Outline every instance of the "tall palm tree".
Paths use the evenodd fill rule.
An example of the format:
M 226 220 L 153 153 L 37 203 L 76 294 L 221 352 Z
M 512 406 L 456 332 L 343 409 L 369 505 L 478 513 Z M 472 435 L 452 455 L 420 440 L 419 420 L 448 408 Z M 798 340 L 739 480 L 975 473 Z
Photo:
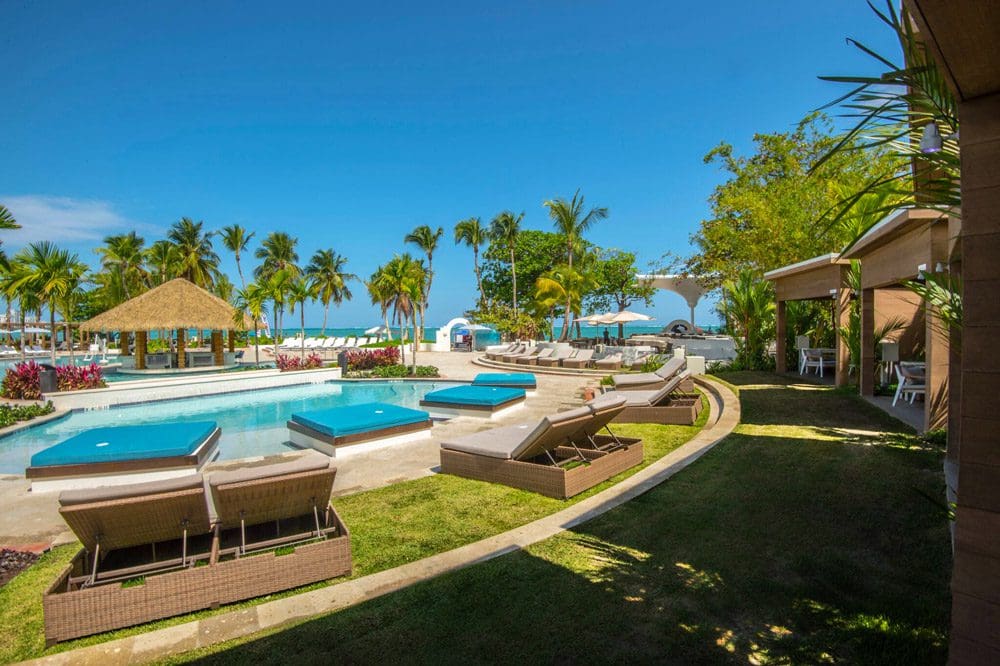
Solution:
M 71 275 L 62 294 L 58 299 L 57 307 L 64 320 L 64 338 L 67 344 L 71 361 L 74 357 L 74 347 L 70 322 L 74 319 L 76 311 L 84 294 L 83 286 L 89 268 L 81 261 L 76 261 L 71 267 Z
M 595 207 L 584 213 L 584 198 L 578 189 L 570 201 L 563 198 L 545 201 L 543 205 L 549 209 L 549 215 L 553 222 L 557 232 L 564 237 L 567 248 L 567 264 L 569 268 L 573 268 L 574 255 L 581 243 L 583 233 L 596 222 L 608 218 L 608 209 L 604 207 Z M 568 299 L 566 303 L 564 324 L 560 339 L 564 340 L 568 338 L 571 319 L 571 305 Z
M 367 290 L 370 298 L 373 305 L 379 305 L 385 328 L 388 341 L 392 340 L 392 331 L 389 316 L 390 298 L 385 280 L 382 279 L 381 274 L 385 267 L 380 265 L 365 284 Z
M 419 341 L 417 337 L 416 316 L 423 294 L 423 288 L 426 283 L 426 275 L 422 262 L 405 252 L 403 255 L 397 255 L 377 272 L 378 288 L 388 297 L 388 304 L 392 311 L 393 320 L 400 326 L 403 345 L 405 345 L 405 335 L 403 331 L 408 321 L 411 323 L 414 337 L 411 358 L 415 369 L 417 346 Z
M 261 246 L 255 252 L 255 257 L 263 262 L 254 271 L 255 279 L 262 284 L 267 283 L 278 271 L 284 271 L 292 278 L 297 277 L 300 271 L 296 263 L 299 258 L 295 248 L 299 240 L 283 232 L 271 232 L 264 240 Z M 279 302 L 276 298 L 273 302 L 275 319 L 275 334 L 283 333 L 280 320 L 283 314 L 283 306 L 279 306 Z
M 289 269 L 282 269 L 270 275 L 265 284 L 268 294 L 272 301 L 275 313 L 275 341 L 277 344 L 278 339 L 283 337 L 283 317 L 285 305 L 287 303 L 289 291 L 295 278 Z
M 515 260 L 517 238 L 520 232 L 520 225 L 524 216 L 524 212 L 517 215 L 508 210 L 500 213 L 491 221 L 489 232 L 490 242 L 495 242 L 508 248 L 510 255 L 513 293 L 513 306 L 515 319 L 518 313 L 518 303 L 517 278 Z
M 255 235 L 255 231 L 247 233 L 246 229 L 239 225 L 235 224 L 223 227 L 220 234 L 223 245 L 230 251 L 234 253 L 237 268 L 241 283 L 242 288 L 246 290 L 246 284 L 241 265 L 241 255 L 247 248 L 250 242 Z
M 47 306 L 50 316 L 51 362 L 56 364 L 55 325 L 55 315 L 61 299 L 86 270 L 86 266 L 80 261 L 77 255 L 59 249 L 48 240 L 30 244 L 15 256 L 15 262 L 19 267 L 19 276 L 14 285 L 15 289 L 22 288 L 36 296 L 39 306 Z
M 593 272 L 579 265 L 573 269 L 564 263 L 554 267 L 537 278 L 535 298 L 542 306 L 553 313 L 557 304 L 569 304 L 571 316 L 579 317 L 582 311 L 583 300 L 587 293 L 596 287 L 597 283 Z
M 106 300 L 111 306 L 132 298 L 134 290 L 139 289 L 146 276 L 144 265 L 144 239 L 134 231 L 125 234 L 113 235 L 103 238 L 104 246 L 95 250 L 100 257 L 102 267 L 113 277 L 107 283 L 112 293 L 106 294 Z
M 480 306 L 484 305 L 485 297 L 481 275 L 481 271 L 478 258 L 480 246 L 487 241 L 487 231 L 482 225 L 479 217 L 471 217 L 456 223 L 454 230 L 454 239 L 456 244 L 463 244 L 472 248 L 474 256 L 474 272 L 476 277 Z
M 443 228 L 439 226 L 435 232 L 428 225 L 421 225 L 405 236 L 404 242 L 414 244 L 424 252 L 427 258 L 427 266 L 425 270 L 425 283 L 422 289 L 422 297 L 418 305 L 420 340 L 423 340 L 424 321 L 434 274 L 433 269 L 433 255 L 443 234 Z
M 12 230 L 13 229 L 19 229 L 22 227 L 16 221 L 12 213 L 4 206 L 0 203 L 0 229 Z M 7 260 L 6 255 L 2 248 L 0 248 L 0 262 L 6 262 Z
M 256 283 L 252 283 L 245 288 L 237 291 L 235 298 L 234 324 L 238 327 L 242 327 L 244 316 L 248 314 L 253 321 L 254 329 L 255 364 L 259 366 L 260 358 L 259 324 L 266 315 L 266 308 L 265 304 L 269 297 L 267 290 Z
M 156 285 L 162 284 L 174 277 L 179 258 L 176 245 L 167 240 L 157 240 L 145 252 L 145 261 L 150 270 L 150 282 Z
M 339 306 L 345 300 L 350 300 L 353 296 L 347 283 L 352 280 L 358 280 L 357 276 L 345 271 L 346 258 L 330 249 L 321 249 L 314 254 L 305 270 L 305 275 L 310 281 L 324 307 L 324 315 L 321 335 L 325 335 L 327 325 L 329 308 L 331 301 Z
M 178 272 L 180 276 L 203 288 L 211 288 L 218 273 L 219 257 L 214 251 L 211 239 L 213 233 L 203 231 L 204 221 L 195 222 L 185 216 L 172 225 L 166 237 L 177 247 Z
M 300 313 L 300 358 L 305 359 L 305 327 L 304 323 L 305 305 L 307 301 L 315 300 L 316 292 L 311 282 L 306 278 L 300 278 L 290 282 L 288 287 L 287 296 L 289 304 L 289 312 L 294 315 L 297 305 Z

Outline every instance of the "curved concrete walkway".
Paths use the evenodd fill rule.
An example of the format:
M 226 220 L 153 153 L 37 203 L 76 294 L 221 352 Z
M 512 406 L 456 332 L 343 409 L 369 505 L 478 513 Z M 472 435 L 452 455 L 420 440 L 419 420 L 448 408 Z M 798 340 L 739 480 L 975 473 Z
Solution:
M 342 583 L 171 627 L 44 657 L 27 663 L 48 664 L 99 663 L 103 665 L 145 663 L 289 623 L 299 622 L 348 607 L 434 577 L 529 546 L 598 516 L 650 490 L 694 462 L 731 432 L 740 421 L 740 406 L 737 397 L 727 386 L 700 376 L 697 381 L 710 401 L 710 421 L 696 436 L 674 451 L 618 484 L 563 510 L 501 534 L 401 566 Z

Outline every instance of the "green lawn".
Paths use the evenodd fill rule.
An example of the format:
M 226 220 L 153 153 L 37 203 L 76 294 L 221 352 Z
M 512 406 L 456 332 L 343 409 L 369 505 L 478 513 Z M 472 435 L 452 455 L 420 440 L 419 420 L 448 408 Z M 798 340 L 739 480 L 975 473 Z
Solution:
M 335 499 L 333 504 L 351 530 L 355 577 L 373 573 L 430 556 L 510 529 L 550 514 L 592 495 L 629 476 L 688 441 L 705 423 L 709 411 L 704 409 L 697 425 L 689 426 L 615 425 L 617 434 L 644 439 L 644 463 L 566 502 L 504 486 L 443 475 L 436 475 Z M 0 663 L 26 659 L 168 626 L 340 582 L 343 578 L 232 605 L 65 643 L 46 651 L 44 647 L 41 594 L 80 547 L 73 545 L 58 548 L 42 557 L 38 563 L 0 589 Z
M 839 663 L 896 664 L 943 663 L 946 657 L 949 599 L 950 552 L 947 526 L 938 507 L 920 493 L 942 496 L 941 451 L 904 432 L 906 427 L 845 392 L 809 385 L 790 385 L 770 374 L 732 373 L 724 378 L 740 387 L 744 424 L 731 436 L 689 468 L 652 491 L 588 523 L 529 548 L 294 627 L 206 649 L 177 659 L 229 663 L 416 663 L 511 662 Z

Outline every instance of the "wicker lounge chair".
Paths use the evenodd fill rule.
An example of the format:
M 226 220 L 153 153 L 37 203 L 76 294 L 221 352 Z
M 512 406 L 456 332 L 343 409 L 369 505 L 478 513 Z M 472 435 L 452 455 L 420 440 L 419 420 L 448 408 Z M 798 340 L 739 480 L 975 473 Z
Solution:
M 615 389 L 622 391 L 658 389 L 686 369 L 686 359 L 679 357 L 672 357 L 657 370 L 649 373 L 633 373 L 612 375 L 612 379 Z M 692 385 L 688 390 L 694 390 Z
M 531 365 L 537 365 L 540 360 L 548 358 L 556 351 L 552 348 L 538 349 L 536 346 L 536 351 L 530 355 L 516 358 L 515 360 L 517 364 Z
M 526 364 L 528 361 L 533 360 L 542 352 L 542 348 L 536 346 L 525 349 L 522 353 L 515 355 L 511 355 L 509 354 L 502 357 L 501 360 L 506 363 L 522 364 Z
M 522 343 L 515 346 L 513 350 L 500 354 L 495 357 L 495 360 L 503 362 L 509 362 L 513 363 L 513 359 L 526 353 L 528 346 Z
M 537 365 L 543 367 L 557 367 L 561 365 L 563 361 L 572 357 L 578 351 L 570 347 L 558 347 L 551 356 L 538 360 Z
M 201 474 L 166 481 L 65 492 L 60 496 L 61 514 L 84 546 L 43 595 L 47 644 L 115 629 L 285 590 L 351 572 L 350 538 L 346 527 L 328 503 L 335 471 L 325 457 L 314 454 L 290 462 L 216 474 L 209 481 L 215 501 L 210 503 Z M 278 557 L 274 551 L 243 557 L 246 552 L 279 545 L 295 550 Z M 137 584 L 121 585 L 123 580 L 132 580 Z
M 620 352 L 595 361 L 594 364 L 595 368 L 601 370 L 617 370 L 621 368 L 623 356 Z
M 479 480 L 500 483 L 563 499 L 579 493 L 643 461 L 641 440 L 620 437 L 620 445 L 611 450 L 604 450 L 604 441 L 599 437 L 586 437 L 587 430 L 598 425 L 593 408 L 584 406 L 543 418 L 537 425 L 527 424 L 503 427 L 456 438 L 442 443 L 441 454 L 441 472 Z
M 681 425 L 692 425 L 701 411 L 701 400 L 698 395 L 684 392 L 683 386 L 689 379 L 688 372 L 684 371 L 656 390 L 634 391 L 615 391 L 603 394 L 589 403 L 593 407 L 600 407 L 603 402 L 625 398 L 625 408 L 615 416 L 614 421 L 628 423 L 647 423 Z
M 590 349 L 577 350 L 577 353 L 571 358 L 564 359 L 562 363 L 563 367 L 585 369 L 589 364 L 594 354 L 594 350 Z
M 518 343 L 514 342 L 507 345 L 503 345 L 486 349 L 485 357 L 491 360 L 495 360 L 504 354 L 512 352 L 518 347 Z

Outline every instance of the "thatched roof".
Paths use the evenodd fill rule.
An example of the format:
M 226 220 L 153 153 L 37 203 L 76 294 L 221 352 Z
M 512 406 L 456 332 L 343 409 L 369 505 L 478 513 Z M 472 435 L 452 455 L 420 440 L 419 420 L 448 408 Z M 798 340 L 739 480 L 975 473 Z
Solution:
M 183 278 L 175 278 L 80 324 L 81 331 L 145 331 L 165 329 L 195 329 L 222 330 L 247 327 L 247 322 L 241 327 L 234 324 L 234 306 Z

